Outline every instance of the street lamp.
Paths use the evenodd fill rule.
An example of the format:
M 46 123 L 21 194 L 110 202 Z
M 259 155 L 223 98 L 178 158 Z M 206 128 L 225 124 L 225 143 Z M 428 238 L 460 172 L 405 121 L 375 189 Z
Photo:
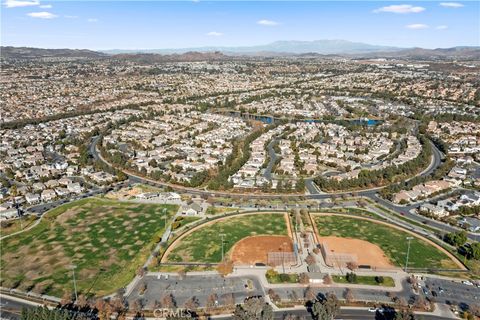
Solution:
M 407 237 L 406 240 L 408 241 L 407 252 L 406 261 L 404 270 L 405 270 L 406 273 L 407 271 L 409 258 L 410 248 L 410 243 L 413 238 L 414 237 Z
M 221 260 L 223 263 L 224 259 L 224 240 L 225 234 L 220 234 L 221 240 L 221 246 L 222 260 Z
M 69 266 L 72 271 L 72 275 L 74 288 L 75 298 L 75 303 L 78 299 L 77 288 L 76 284 L 75 273 L 75 269 L 77 266 L 72 264 L 72 265 Z

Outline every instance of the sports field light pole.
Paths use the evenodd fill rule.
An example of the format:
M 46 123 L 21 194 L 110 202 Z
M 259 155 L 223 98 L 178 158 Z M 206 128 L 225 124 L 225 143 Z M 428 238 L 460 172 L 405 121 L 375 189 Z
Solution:
M 408 242 L 407 251 L 406 261 L 404 271 L 407 272 L 408 265 L 409 259 L 410 247 L 410 243 L 413 238 L 414 237 L 408 237 L 406 238 Z
M 221 240 L 221 246 L 222 260 L 221 260 L 223 263 L 224 259 L 224 240 L 225 234 L 220 234 Z
M 74 287 L 75 299 L 75 303 L 78 300 L 77 289 L 75 275 L 75 268 L 78 266 L 74 265 L 70 265 L 71 271 L 72 269 L 72 274 Z
M 163 215 L 164 221 L 164 227 L 166 230 L 166 226 L 167 214 L 166 216 L 167 211 L 165 207 L 163 210 L 162 208 L 162 212 L 164 216 Z

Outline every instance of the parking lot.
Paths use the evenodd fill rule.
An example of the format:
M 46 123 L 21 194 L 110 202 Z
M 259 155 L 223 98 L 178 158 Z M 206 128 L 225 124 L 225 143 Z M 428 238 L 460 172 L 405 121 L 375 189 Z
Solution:
M 178 275 L 169 275 L 168 277 L 164 274 L 149 274 L 140 281 L 129 296 L 128 301 L 132 303 L 140 299 L 145 307 L 150 308 L 154 308 L 155 302 L 160 300 L 168 294 L 172 294 L 178 307 L 182 307 L 186 301 L 194 297 L 198 300 L 200 306 L 206 306 L 208 297 L 215 293 L 218 297 L 218 305 L 224 304 L 225 294 L 233 294 L 234 303 L 242 303 L 248 296 L 263 295 L 260 284 L 255 277 L 228 277 L 224 278 L 218 275 L 204 275 L 186 276 L 182 278 Z M 147 288 L 144 294 L 139 293 L 144 283 L 146 283 Z
M 474 285 L 467 285 L 457 281 L 446 280 L 433 278 L 425 278 L 424 285 L 427 290 L 426 296 L 434 296 L 438 302 L 450 304 L 457 305 L 460 299 L 464 302 L 468 304 L 480 304 L 480 288 Z

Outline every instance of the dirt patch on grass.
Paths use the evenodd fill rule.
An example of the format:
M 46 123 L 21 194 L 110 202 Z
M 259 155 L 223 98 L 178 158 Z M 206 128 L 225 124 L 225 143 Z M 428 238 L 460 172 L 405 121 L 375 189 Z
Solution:
M 262 263 L 267 264 L 268 256 L 268 252 L 281 252 L 282 250 L 285 252 L 293 252 L 293 244 L 291 238 L 287 236 L 261 236 L 253 236 L 247 237 L 237 242 L 232 249 L 230 257 L 235 264 L 249 264 Z
M 360 265 L 368 265 L 379 268 L 392 268 L 394 266 L 379 246 L 363 240 L 330 236 L 328 237 L 321 237 L 319 238 L 321 245 L 326 244 L 330 252 L 340 254 L 349 254 L 357 256 L 357 263 Z
M 57 217 L 56 220 L 58 223 L 63 224 L 67 223 L 67 221 L 76 216 L 82 210 L 79 208 L 74 208 L 66 211 Z

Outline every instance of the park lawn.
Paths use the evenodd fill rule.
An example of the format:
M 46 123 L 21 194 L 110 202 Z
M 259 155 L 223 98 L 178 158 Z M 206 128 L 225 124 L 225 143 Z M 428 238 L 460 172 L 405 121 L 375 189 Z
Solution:
M 234 212 L 239 212 L 240 209 L 236 207 L 229 207 L 215 206 L 211 206 L 207 208 L 206 214 L 211 215 L 226 214 Z
M 98 198 L 88 198 L 63 205 L 48 212 L 39 224 L 30 230 L 2 241 L 1 270 L 1 285 L 5 287 L 16 287 L 22 290 L 59 296 L 73 291 L 72 276 L 69 265 L 76 265 L 75 273 L 78 291 L 85 294 L 104 295 L 124 286 L 132 280 L 138 267 L 141 266 L 164 231 L 164 215 L 173 216 L 177 210 L 178 206 L 122 202 Z
M 27 228 L 33 224 L 35 223 L 35 221 L 39 218 L 35 215 L 29 215 L 21 218 L 21 221 L 20 219 L 10 220 L 3 220 L 0 229 L 0 236 L 6 236 L 22 230 Z
M 201 219 L 200 217 L 190 216 L 180 216 L 175 219 L 174 224 L 172 224 L 172 230 L 177 230 L 185 226 Z M 179 222 L 176 225 L 175 225 L 175 222 Z M 175 228 L 174 225 L 176 226 Z
M 284 214 L 263 213 L 261 214 L 256 214 L 236 216 L 214 222 L 194 231 L 181 240 L 173 249 L 167 257 L 167 261 L 172 262 L 193 262 L 216 263 L 221 261 L 221 239 L 220 234 L 225 234 L 224 251 L 226 257 L 234 244 L 245 237 L 257 235 L 288 235 Z
M 356 277 L 356 281 L 351 284 L 355 284 L 372 285 L 377 286 L 394 287 L 395 285 L 393 278 L 389 277 L 383 277 L 383 281 L 384 282 L 380 283 L 375 280 L 375 276 L 367 276 L 357 275 Z M 333 275 L 332 278 L 335 283 L 345 284 L 349 284 L 351 282 L 348 282 L 345 276 Z
M 318 215 L 314 217 L 318 230 L 320 236 L 335 236 L 349 238 L 354 238 L 368 241 L 379 246 L 394 265 L 401 267 L 405 267 L 407 247 L 408 247 L 406 237 L 411 235 L 401 230 L 371 221 L 351 217 Z M 411 242 L 409 261 L 408 267 L 419 268 L 432 268 L 455 269 L 459 267 L 445 253 L 432 245 L 421 239 L 414 237 Z

